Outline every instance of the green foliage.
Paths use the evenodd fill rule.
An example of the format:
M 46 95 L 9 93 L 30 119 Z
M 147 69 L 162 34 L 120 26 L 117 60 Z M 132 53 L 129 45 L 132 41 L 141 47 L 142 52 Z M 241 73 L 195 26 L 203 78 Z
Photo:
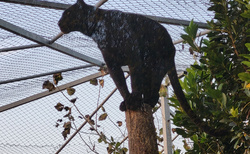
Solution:
M 195 41 L 197 30 L 197 26 L 191 21 L 189 26 L 184 28 L 185 33 L 182 37 L 191 47 L 194 51 L 199 52 L 202 56 L 199 61 L 187 69 L 187 74 L 181 84 L 191 108 L 200 117 L 210 126 L 217 129 L 227 129 L 230 133 L 223 137 L 218 138 L 210 136 L 200 130 L 197 126 L 192 123 L 190 119 L 181 108 L 176 98 L 172 97 L 170 100 L 172 101 L 171 105 L 177 109 L 176 114 L 173 118 L 174 125 L 181 127 L 175 130 L 177 133 L 185 138 L 190 138 L 193 142 L 193 148 L 187 149 L 187 153 L 246 153 L 250 152 L 248 148 L 250 144 L 250 128 L 249 124 L 250 112 L 250 49 L 250 41 L 249 37 L 250 29 L 250 7 L 249 0 L 211 0 L 211 7 L 208 9 L 215 12 L 214 19 L 208 23 L 213 31 L 207 35 L 208 39 L 202 39 L 200 43 L 200 48 L 196 45 Z

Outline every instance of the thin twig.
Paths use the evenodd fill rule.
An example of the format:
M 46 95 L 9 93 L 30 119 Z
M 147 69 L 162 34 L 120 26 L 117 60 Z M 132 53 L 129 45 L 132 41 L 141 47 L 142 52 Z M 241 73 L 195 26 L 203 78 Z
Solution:
M 124 135 L 123 133 L 120 128 L 120 127 L 117 126 L 117 124 L 115 124 L 108 116 L 108 118 L 111 122 L 114 126 L 115 125 L 121 133 L 123 137 L 125 137 L 125 133 Z
M 82 138 L 81 134 L 78 132 L 79 135 L 82 140 L 87 147 L 93 152 L 97 154 L 100 154 L 94 149 L 94 145 L 92 149 L 90 146 L 91 145 L 88 145 L 86 141 Z M 77 128 L 77 127 L 74 121 L 73 122 L 73 123 L 75 127 L 76 130 Z

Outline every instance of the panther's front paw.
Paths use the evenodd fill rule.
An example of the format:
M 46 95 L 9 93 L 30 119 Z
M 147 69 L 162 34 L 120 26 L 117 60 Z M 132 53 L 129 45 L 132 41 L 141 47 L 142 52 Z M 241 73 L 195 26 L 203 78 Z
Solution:
M 143 102 L 142 99 L 141 95 L 133 93 L 129 95 L 130 96 L 126 98 L 120 105 L 120 110 L 122 111 L 126 111 L 127 109 L 130 110 L 135 110 L 133 111 L 140 109 L 142 105 Z
M 119 107 L 119 108 L 122 112 L 126 111 L 126 105 L 124 100 L 123 103 L 122 101 Z

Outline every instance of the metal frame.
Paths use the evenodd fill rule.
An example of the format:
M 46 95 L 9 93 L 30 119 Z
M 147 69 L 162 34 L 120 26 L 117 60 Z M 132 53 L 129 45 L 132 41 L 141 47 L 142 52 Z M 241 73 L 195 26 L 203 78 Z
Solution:
M 0 81 L 0 85 L 2 84 L 6 84 L 8 83 L 20 81 L 30 79 L 36 78 L 48 75 L 51 75 L 57 73 L 65 72 L 70 71 L 77 70 L 90 67 L 95 66 L 93 65 L 89 64 L 91 65 L 87 65 L 76 67 L 65 69 L 60 70 L 58 71 L 54 71 L 46 73 L 43 73 L 35 75 L 29 76 L 18 78 L 12 79 L 10 80 Z
M 103 76 L 101 72 L 100 72 L 93 74 L 77 80 L 60 86 L 54 90 L 49 92 L 50 91 L 45 91 L 38 94 L 33 95 L 29 97 L 23 99 L 0 107 L 0 113 L 7 110 L 17 107 L 21 105 L 23 105 L 30 102 L 44 97 L 58 92 L 62 90 L 64 90 L 69 87 L 75 86 L 86 82 L 94 78 L 97 78 Z
M 6 30 L 38 43 L 38 44 L 27 45 L 23 46 L 7 48 L 0 49 L 0 52 L 4 52 L 23 49 L 33 48 L 38 47 L 45 46 L 78 59 L 82 60 L 89 63 L 93 64 L 93 65 L 77 67 L 63 70 L 57 71 L 56 72 L 61 72 L 74 70 L 89 67 L 94 65 L 103 67 L 104 63 L 98 60 L 79 53 L 66 47 L 65 47 L 54 42 L 62 36 L 62 33 L 59 34 L 51 40 L 44 39 L 44 38 L 36 34 L 32 33 L 1 19 L 0 20 L 0 27 Z M 55 90 L 50 92 L 46 91 L 26 98 L 1 107 L 0 108 L 0 112 L 2 112 L 13 108 L 30 102 L 47 96 L 56 93 L 69 87 L 78 85 L 88 81 L 93 78 L 97 78 L 103 75 L 99 72 L 85 77 L 81 79 L 74 81 L 64 85 L 60 86 Z M 166 153 L 172 153 L 171 130 L 170 125 L 171 127 L 170 120 L 170 110 L 167 102 L 168 102 L 166 98 L 161 98 L 162 102 L 163 122 L 164 149 Z M 33 6 L 61 10 L 66 10 L 70 5 L 66 4 L 35 0 L 0 0 L 0 2 L 13 3 Z M 145 15 L 147 17 L 157 21 L 161 23 L 175 25 L 188 26 L 190 21 L 176 19 Z M 0 84 L 8 83 L 22 80 L 34 78 L 55 73 L 55 72 L 48 72 L 50 73 L 45 73 L 37 75 L 0 82 Z M 87 122 L 86 120 L 78 129 L 64 144 L 56 153 L 59 153 L 70 141 Z M 117 89 L 114 89 L 111 93 L 95 111 L 90 115 L 93 116 L 99 109 L 112 95 Z M 199 22 L 194 22 L 199 26 L 197 27 L 206 29 L 208 26 L 208 24 Z M 211 31 L 204 31 L 197 35 L 198 36 L 205 35 Z M 104 0 L 95 6 L 97 7 L 108 0 Z M 176 44 L 183 42 L 183 40 L 181 39 L 174 42 Z M 123 69 L 128 71 L 128 68 Z
M 49 8 L 53 9 L 64 10 L 71 6 L 71 5 L 68 4 L 58 3 L 44 1 L 32 0 L 0 0 L 0 1 L 12 3 L 27 5 L 39 7 Z M 152 19 L 157 21 L 161 23 L 176 25 L 187 26 L 189 25 L 190 21 L 186 20 L 175 19 L 171 18 L 161 17 L 155 16 L 143 15 L 145 16 Z M 207 23 L 197 22 L 193 22 L 197 24 L 199 28 L 203 28 L 205 29 L 209 27 Z M 105 1 L 106 3 L 106 0 Z
M 51 44 L 50 41 L 34 33 L 28 31 L 22 28 L 12 24 L 8 22 L 1 19 L 0 20 L 0 28 L 2 28 L 13 33 L 21 36 L 35 42 L 39 44 L 44 45 L 50 48 L 65 54 L 73 57 L 98 66 L 103 66 L 104 64 L 104 63 L 98 60 L 87 56 L 73 50 L 56 43 Z

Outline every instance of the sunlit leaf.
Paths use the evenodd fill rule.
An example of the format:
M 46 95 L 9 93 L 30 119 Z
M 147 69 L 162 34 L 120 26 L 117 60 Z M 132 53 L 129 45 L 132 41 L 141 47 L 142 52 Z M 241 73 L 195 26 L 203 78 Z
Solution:
M 250 84 L 249 82 L 246 86 L 247 89 L 250 89 Z
M 233 106 L 230 110 L 230 114 L 234 117 L 238 117 L 238 108 L 234 109 L 234 108 Z
M 103 89 L 104 85 L 104 80 L 103 79 L 99 79 L 99 83 L 102 87 Z

